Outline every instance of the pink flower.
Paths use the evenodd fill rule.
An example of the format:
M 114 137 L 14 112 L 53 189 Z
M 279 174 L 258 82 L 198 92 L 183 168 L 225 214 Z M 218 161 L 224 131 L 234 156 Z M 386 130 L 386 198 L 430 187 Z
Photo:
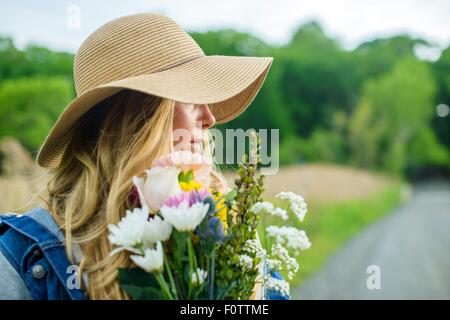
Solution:
M 177 207 L 184 201 L 185 201 L 191 206 L 195 203 L 199 202 L 203 202 L 204 199 L 209 196 L 209 197 L 213 198 L 212 194 L 205 188 L 197 191 L 196 190 L 188 192 L 183 192 L 180 194 L 173 196 L 169 197 L 164 203 L 165 206 L 170 207 Z
M 190 192 L 182 192 L 182 193 L 176 196 L 169 197 L 163 204 L 169 207 L 177 207 L 179 206 L 181 202 L 186 201 L 191 205 L 190 200 Z
M 195 180 L 202 183 L 204 187 L 208 187 L 211 181 L 210 175 L 212 170 L 212 161 L 206 157 L 198 153 L 193 153 L 189 151 L 176 151 L 166 155 L 154 160 L 152 163 L 152 166 L 170 167 L 174 166 L 181 171 L 188 172 L 191 168 L 193 171 Z
M 145 171 L 147 177 L 143 178 L 136 176 L 133 177 L 133 182 L 138 192 L 141 206 L 147 205 L 149 208 L 151 213 L 157 212 L 166 200 L 170 197 L 182 193 L 178 180 L 178 175 L 181 171 L 174 167 L 167 167 L 155 166 Z

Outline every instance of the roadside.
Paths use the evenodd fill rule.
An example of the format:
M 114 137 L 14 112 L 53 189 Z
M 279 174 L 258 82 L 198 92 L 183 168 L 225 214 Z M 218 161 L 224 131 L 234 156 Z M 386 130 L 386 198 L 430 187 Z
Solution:
M 413 197 L 408 202 L 362 232 L 352 239 L 348 244 L 329 259 L 323 269 L 291 292 L 294 299 L 450 299 L 450 233 L 448 232 L 450 224 L 450 183 L 445 181 L 432 181 L 416 185 Z M 369 290 L 366 283 L 369 278 L 369 284 L 373 280 L 370 276 L 378 276 L 380 288 Z

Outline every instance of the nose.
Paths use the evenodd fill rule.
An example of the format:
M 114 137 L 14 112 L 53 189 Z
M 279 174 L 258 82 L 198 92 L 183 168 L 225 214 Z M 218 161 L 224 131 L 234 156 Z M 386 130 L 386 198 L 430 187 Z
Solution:
M 207 104 L 202 104 L 201 107 L 201 113 L 202 129 L 206 129 L 210 128 L 214 125 L 216 121 L 214 116 L 210 109 L 210 106 Z

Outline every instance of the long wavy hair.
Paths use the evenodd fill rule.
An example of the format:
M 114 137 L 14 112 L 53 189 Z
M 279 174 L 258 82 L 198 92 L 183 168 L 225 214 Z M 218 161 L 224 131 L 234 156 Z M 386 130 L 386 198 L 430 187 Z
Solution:
M 88 281 L 82 285 L 90 299 L 128 299 L 127 294 L 119 287 L 117 268 L 133 265 L 126 252 L 110 256 L 111 247 L 107 237 L 108 233 L 107 224 L 117 223 L 124 215 L 128 206 L 129 195 L 133 187 L 132 176 L 142 174 L 155 158 L 173 151 L 172 129 L 175 101 L 128 90 L 123 90 L 93 107 L 77 122 L 72 139 L 65 152 L 59 166 L 48 170 L 49 177 L 46 189 L 46 196 L 41 198 L 46 204 L 49 211 L 65 232 L 65 243 L 68 256 L 73 262 L 72 249 L 72 242 L 78 243 L 83 253 L 79 266 L 79 274 L 87 274 Z M 229 188 L 217 165 L 213 165 L 212 186 L 223 193 Z M 203 146 L 206 155 L 212 157 L 211 135 L 207 134 Z

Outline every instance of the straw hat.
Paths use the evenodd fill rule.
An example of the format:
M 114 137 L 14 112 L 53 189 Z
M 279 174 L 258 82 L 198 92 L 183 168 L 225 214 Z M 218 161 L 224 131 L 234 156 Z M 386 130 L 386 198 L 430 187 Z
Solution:
M 186 103 L 200 104 L 209 103 L 217 123 L 224 123 L 236 117 L 251 103 L 261 87 L 273 60 L 273 57 L 256 57 L 213 55 L 207 56 L 195 41 L 171 19 L 161 14 L 145 13 L 121 17 L 107 23 L 96 30 L 82 43 L 75 57 L 74 64 L 74 77 L 77 96 L 64 110 L 47 136 L 37 155 L 37 164 L 42 167 L 57 167 L 71 138 L 75 122 L 87 111 L 101 101 L 124 89 L 129 89 Z

